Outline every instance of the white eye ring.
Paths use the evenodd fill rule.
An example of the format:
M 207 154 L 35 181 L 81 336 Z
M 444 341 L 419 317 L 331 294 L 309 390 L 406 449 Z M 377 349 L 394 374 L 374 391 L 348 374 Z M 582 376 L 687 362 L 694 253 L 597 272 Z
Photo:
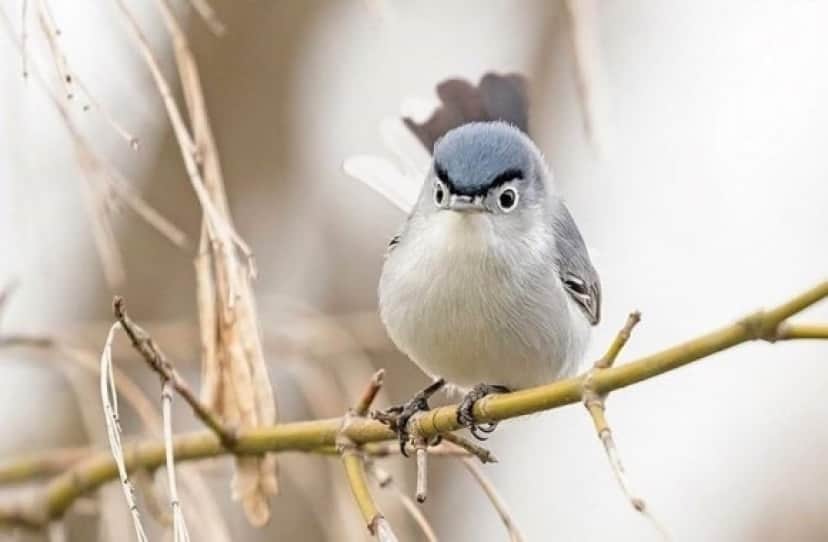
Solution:
M 499 194 L 497 198 L 497 203 L 500 209 L 504 212 L 510 212 L 515 209 L 519 200 L 519 195 L 517 190 L 512 187 L 505 187 Z
M 440 181 L 435 181 L 434 186 L 433 192 L 433 196 L 434 202 L 437 207 L 444 207 L 447 201 L 448 197 L 447 190 L 444 184 Z

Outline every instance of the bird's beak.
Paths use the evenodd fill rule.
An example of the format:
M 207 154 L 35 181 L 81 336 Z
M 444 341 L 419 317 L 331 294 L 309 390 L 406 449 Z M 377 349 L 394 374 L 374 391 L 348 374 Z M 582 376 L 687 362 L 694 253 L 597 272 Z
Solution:
M 482 197 L 476 197 L 464 195 L 456 195 L 452 194 L 450 196 L 448 208 L 454 211 L 466 213 L 471 212 L 481 212 L 485 210 L 482 201 Z

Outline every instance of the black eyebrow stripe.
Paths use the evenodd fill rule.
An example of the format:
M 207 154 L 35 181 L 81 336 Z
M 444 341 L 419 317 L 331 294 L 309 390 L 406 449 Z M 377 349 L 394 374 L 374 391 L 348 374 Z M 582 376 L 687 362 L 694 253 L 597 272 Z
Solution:
M 499 186 L 507 182 L 517 179 L 523 179 L 524 177 L 523 171 L 519 169 L 508 169 L 495 177 L 489 184 L 491 188 Z
M 448 174 L 447 171 L 441 164 L 434 162 L 434 170 L 437 178 L 446 185 L 450 193 L 456 194 L 473 196 L 484 195 L 490 190 L 512 180 L 525 178 L 522 170 L 514 168 L 506 170 L 499 174 L 491 181 L 487 185 L 481 186 L 474 190 L 462 189 L 458 188 Z
M 443 166 L 436 162 L 435 161 L 434 169 L 437 176 L 439 180 L 443 182 L 447 187 L 451 193 L 455 193 L 456 189 L 454 183 Z

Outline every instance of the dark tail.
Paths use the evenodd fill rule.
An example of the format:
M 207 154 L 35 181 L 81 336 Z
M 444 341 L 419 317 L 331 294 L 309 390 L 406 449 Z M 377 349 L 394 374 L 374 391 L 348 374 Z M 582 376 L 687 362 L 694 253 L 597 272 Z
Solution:
M 404 122 L 430 153 L 433 149 L 434 143 L 448 131 L 467 123 L 481 121 L 506 121 L 528 134 L 528 100 L 526 79 L 518 74 L 501 75 L 487 72 L 476 87 L 464 79 L 451 79 L 441 82 L 437 87 L 437 93 L 441 103 L 428 120 L 420 124 L 409 118 L 403 118 Z

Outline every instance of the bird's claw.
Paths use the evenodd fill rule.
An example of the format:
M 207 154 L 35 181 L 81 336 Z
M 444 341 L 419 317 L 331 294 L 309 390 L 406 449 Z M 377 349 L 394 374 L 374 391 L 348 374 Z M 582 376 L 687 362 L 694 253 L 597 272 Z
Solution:
M 410 435 L 408 429 L 408 424 L 411 418 L 419 412 L 425 411 L 429 410 L 428 399 L 435 393 L 445 386 L 445 380 L 441 378 L 437 380 L 419 392 L 410 400 L 406 404 L 391 407 L 384 411 L 376 412 L 373 415 L 374 418 L 388 425 L 392 430 L 396 432 L 400 446 L 400 450 L 403 456 L 408 457 L 405 447 L 409 441 Z
M 510 390 L 504 386 L 481 383 L 475 386 L 466 394 L 457 410 L 457 420 L 460 425 L 468 428 L 472 435 L 477 439 L 481 441 L 487 440 L 489 435 L 497 428 L 497 422 L 490 422 L 479 424 L 475 422 L 473 411 L 477 401 L 491 394 L 498 393 L 508 393 Z

